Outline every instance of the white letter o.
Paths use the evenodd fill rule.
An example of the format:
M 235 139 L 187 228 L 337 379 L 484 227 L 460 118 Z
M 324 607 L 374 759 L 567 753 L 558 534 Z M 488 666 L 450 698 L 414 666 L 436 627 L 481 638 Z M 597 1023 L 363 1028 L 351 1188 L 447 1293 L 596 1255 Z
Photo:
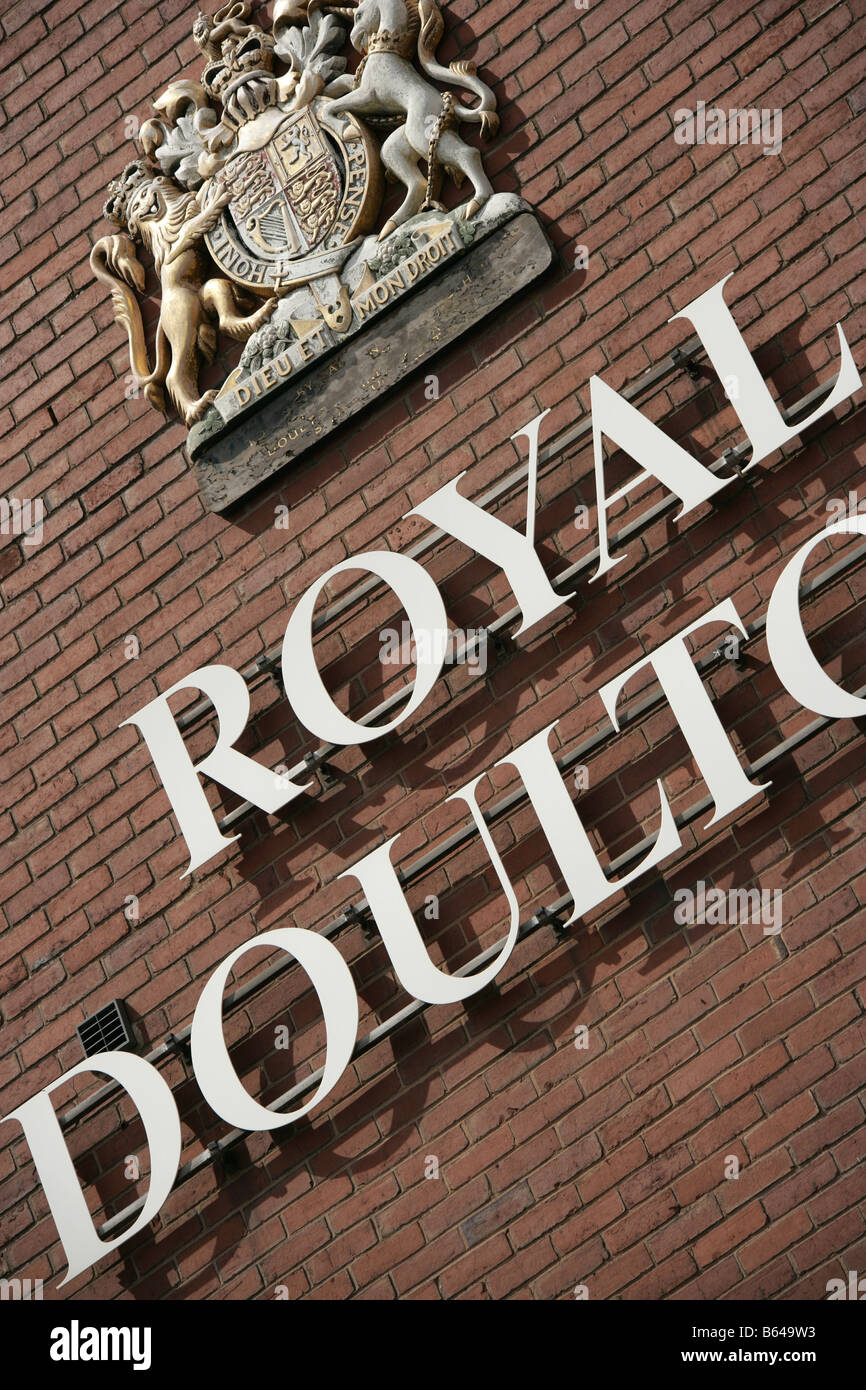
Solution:
M 211 1108 L 230 1124 L 246 1130 L 257 1131 L 280 1128 L 303 1117 L 335 1087 L 351 1058 L 357 1037 L 358 1001 L 350 971 L 336 947 L 321 934 L 300 928 L 287 928 L 261 934 L 240 946 L 219 965 L 205 985 L 194 1014 L 190 1038 L 193 1067 L 199 1087 Z M 251 949 L 260 947 L 281 949 L 294 956 L 308 974 L 321 1002 L 326 1032 L 326 1058 L 320 1083 L 311 1099 L 299 1109 L 284 1113 L 273 1112 L 252 1098 L 241 1083 L 229 1056 L 222 1027 L 223 995 L 228 975 L 238 960 Z
M 396 553 L 377 551 L 358 555 L 335 566 L 307 589 L 291 616 L 285 632 L 282 653 L 282 673 L 287 695 L 298 718 L 305 727 L 325 742 L 341 745 L 366 743 L 393 731 L 422 704 L 432 689 L 442 669 L 448 643 L 447 617 L 439 590 L 430 575 L 415 561 Z M 322 588 L 336 575 L 358 569 L 366 569 L 378 576 L 395 592 L 407 615 L 416 639 L 416 676 L 408 703 L 397 717 L 388 724 L 368 726 L 351 719 L 336 707 L 324 685 L 315 660 L 312 627 L 314 608 Z M 430 640 L 418 641 L 417 636 L 422 633 Z

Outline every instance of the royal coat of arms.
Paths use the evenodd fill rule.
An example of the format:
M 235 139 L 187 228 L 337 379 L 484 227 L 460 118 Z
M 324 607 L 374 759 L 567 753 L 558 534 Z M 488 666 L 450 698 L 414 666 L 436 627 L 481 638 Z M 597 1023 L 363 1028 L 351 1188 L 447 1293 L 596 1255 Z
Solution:
M 270 34 L 251 20 L 251 5 L 235 0 L 211 18 L 200 14 L 192 33 L 204 63 L 199 80 L 177 80 L 153 102 L 154 113 L 139 129 L 139 156 L 111 184 L 104 214 L 117 230 L 97 243 L 90 258 L 95 273 L 112 291 L 117 319 L 127 330 L 133 379 L 150 402 L 164 412 L 174 408 L 190 430 L 190 457 L 271 396 L 365 329 L 366 324 L 527 207 L 515 194 L 494 194 L 479 150 L 460 136 L 461 124 L 475 125 L 486 139 L 499 128 L 495 97 L 469 60 L 442 66 L 435 57 L 445 24 L 435 0 L 361 0 L 351 7 L 320 0 L 276 0 Z M 137 298 L 146 277 L 137 248 L 150 252 L 161 286 L 161 309 L 155 344 L 149 354 Z M 239 364 L 220 389 L 199 390 L 200 368 L 215 358 L 219 332 L 246 344 Z M 290 455 L 341 418 L 337 409 L 328 425 L 288 409 L 286 443 Z M 445 177 L 470 188 L 468 200 L 448 213 L 439 200 Z M 394 380 L 430 352 L 444 331 L 434 327 L 423 354 L 407 354 L 391 374 Z M 381 226 L 386 178 L 403 190 L 405 196 Z M 252 466 L 248 486 L 279 465 Z M 354 72 L 347 72 L 347 43 L 361 56 Z M 248 488 L 217 489 L 221 498 Z

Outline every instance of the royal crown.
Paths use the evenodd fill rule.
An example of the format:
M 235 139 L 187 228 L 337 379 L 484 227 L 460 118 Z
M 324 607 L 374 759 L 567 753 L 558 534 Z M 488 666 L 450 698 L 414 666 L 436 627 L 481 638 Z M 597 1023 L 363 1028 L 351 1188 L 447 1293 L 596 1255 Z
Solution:
M 152 174 L 144 161 L 137 160 L 127 165 L 119 176 L 108 184 L 108 197 L 103 210 L 107 220 L 120 227 L 126 226 L 129 200 L 137 188 Z
M 247 37 L 236 43 L 229 41 L 224 44 L 222 56 L 207 65 L 202 75 L 202 86 L 209 95 L 221 101 L 226 97 L 228 88 L 237 83 L 238 79 L 251 76 L 266 76 L 272 74 L 274 66 L 274 40 L 261 30 L 253 28 Z

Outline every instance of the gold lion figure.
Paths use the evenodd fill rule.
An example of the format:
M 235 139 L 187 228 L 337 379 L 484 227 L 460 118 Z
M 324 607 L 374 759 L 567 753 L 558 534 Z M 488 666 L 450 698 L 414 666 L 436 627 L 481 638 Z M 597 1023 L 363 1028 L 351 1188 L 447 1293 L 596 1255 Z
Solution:
M 158 173 L 139 160 L 128 166 L 110 188 L 104 216 L 122 231 L 97 242 L 89 258 L 95 275 L 111 288 L 116 321 L 128 330 L 131 369 L 148 402 L 166 413 L 165 391 L 188 428 L 204 416 L 216 396 L 215 390 L 200 395 L 198 384 L 200 361 L 213 362 L 217 345 L 217 328 L 242 343 L 267 320 L 277 301 L 272 297 L 248 317 L 240 314 L 232 282 L 219 276 L 206 280 L 202 238 L 214 225 L 232 195 L 223 189 L 203 212 L 196 195 L 182 190 L 168 177 Z M 133 290 L 144 291 L 145 271 L 136 254 L 136 241 L 152 254 L 161 289 L 161 306 L 156 338 L 156 364 L 150 369 L 140 308 Z

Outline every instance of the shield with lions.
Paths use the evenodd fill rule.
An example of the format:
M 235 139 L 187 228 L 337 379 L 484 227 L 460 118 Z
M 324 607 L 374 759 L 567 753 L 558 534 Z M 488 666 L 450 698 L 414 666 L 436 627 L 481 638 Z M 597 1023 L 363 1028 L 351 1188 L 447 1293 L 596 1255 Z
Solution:
M 272 108 L 244 127 L 236 150 L 212 183 L 228 191 L 230 200 L 206 240 L 212 257 L 223 272 L 243 287 L 266 296 L 339 270 L 352 243 L 373 228 L 381 204 L 382 184 L 378 152 L 368 132 L 351 116 L 339 117 L 327 130 L 317 116 L 325 102 L 320 98 L 292 114 Z

